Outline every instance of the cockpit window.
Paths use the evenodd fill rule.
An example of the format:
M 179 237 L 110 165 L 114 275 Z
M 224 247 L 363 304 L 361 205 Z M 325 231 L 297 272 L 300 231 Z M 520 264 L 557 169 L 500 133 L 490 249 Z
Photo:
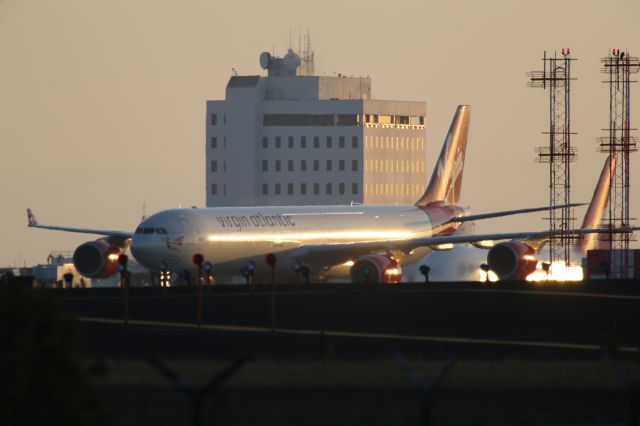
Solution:
M 162 227 L 157 227 L 156 226 L 155 231 L 157 234 L 166 235 L 167 233 L 166 229 Z
M 150 234 L 154 233 L 154 228 L 152 227 L 148 228 L 144 228 L 143 230 L 143 234 Z
M 142 227 L 138 227 L 135 231 L 135 234 L 141 234 L 143 233 L 143 229 Z

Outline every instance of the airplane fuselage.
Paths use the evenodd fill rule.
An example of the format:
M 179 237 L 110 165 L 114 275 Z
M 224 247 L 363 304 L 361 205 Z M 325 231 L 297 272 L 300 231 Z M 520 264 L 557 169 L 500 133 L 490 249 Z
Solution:
M 184 209 L 166 210 L 153 215 L 141 223 L 134 234 L 131 245 L 131 252 L 140 263 L 152 271 L 157 271 L 162 261 L 174 272 L 185 270 L 194 271 L 192 260 L 194 253 L 202 254 L 205 260 L 213 264 L 216 275 L 236 275 L 250 259 L 262 266 L 264 257 L 268 252 L 277 255 L 277 268 L 290 271 L 291 262 L 301 256 L 300 247 L 379 241 L 387 243 L 454 232 L 458 224 L 446 223 L 451 217 L 461 215 L 462 208 L 440 203 L 426 208 L 409 205 L 389 206 L 369 205 L 282 207 L 255 207 Z M 327 263 L 336 265 L 355 258 L 343 255 Z M 401 263 L 411 261 L 407 258 L 399 259 Z M 357 258 L 358 254 L 355 250 L 353 256 Z

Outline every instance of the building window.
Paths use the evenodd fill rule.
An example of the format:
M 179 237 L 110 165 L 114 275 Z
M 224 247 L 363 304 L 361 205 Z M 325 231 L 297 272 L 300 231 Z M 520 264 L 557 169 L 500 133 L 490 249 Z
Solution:
M 302 171 L 306 171 L 307 169 L 307 161 L 305 160 L 301 160 L 300 169 Z
M 326 183 L 326 193 L 327 195 L 331 195 L 332 193 L 332 183 Z
M 217 149 L 217 137 L 211 137 L 210 140 L 210 148 L 213 149 Z
M 211 173 L 212 172 L 217 172 L 218 170 L 218 164 L 216 160 L 212 160 L 210 164 Z
M 211 122 L 210 122 L 212 126 L 213 126 L 217 125 L 218 121 L 218 118 L 217 114 L 213 113 L 215 114 L 211 114 Z
M 352 160 L 352 171 L 357 171 L 358 169 L 358 161 L 356 160 Z
M 302 148 L 306 148 L 306 137 L 304 136 L 302 136 L 300 140 L 301 149 Z
M 327 148 L 331 148 L 332 146 L 332 138 L 329 136 L 327 136 L 326 139 L 326 146 Z
M 305 183 L 301 183 L 300 186 L 300 194 L 302 195 L 306 195 L 307 191 L 307 184 Z
M 287 186 L 287 191 L 288 195 L 293 195 L 294 187 L 293 183 L 288 183 Z
M 267 172 L 268 170 L 268 161 L 266 160 L 262 160 L 262 170 L 263 172 Z
M 340 136 L 339 139 L 339 148 L 345 148 L 345 138 L 344 136 Z
M 263 125 L 268 126 L 335 126 L 335 116 L 332 114 L 263 114 Z
M 358 138 L 357 136 L 353 136 L 352 139 L 352 148 L 358 148 Z
M 268 195 L 268 184 L 264 183 L 263 185 L 262 183 L 262 194 L 264 195 Z
M 275 139 L 275 148 L 281 148 L 281 137 L 277 136 Z
M 313 194 L 315 195 L 319 195 L 320 191 L 320 187 L 319 183 L 314 183 L 313 188 Z
M 326 171 L 331 171 L 332 169 L 332 161 L 330 160 L 326 160 Z
M 354 195 L 358 194 L 358 183 L 352 183 L 352 194 Z
M 268 137 L 263 137 L 262 140 L 262 148 L 264 149 L 268 148 Z
M 289 136 L 288 139 L 288 148 L 293 148 L 294 146 L 294 138 L 291 136 Z
M 275 170 L 276 172 L 280 172 L 281 170 L 281 162 L 280 160 L 276 160 L 275 163 Z
M 280 183 L 276 183 L 275 186 L 275 190 L 274 188 L 275 195 L 280 195 L 281 191 L 281 185 Z
M 319 160 L 314 160 L 313 163 L 313 170 L 315 171 L 319 171 Z
M 218 184 L 214 183 L 212 184 L 211 185 L 211 194 L 213 195 L 217 195 L 217 185 Z
M 339 194 L 342 195 L 345 193 L 345 183 L 341 182 L 343 183 L 339 183 Z
M 293 160 L 288 160 L 288 171 L 290 172 L 294 171 L 294 164 Z
M 319 137 L 317 136 L 316 135 L 313 139 L 313 147 L 315 148 L 319 148 Z
M 345 160 L 339 160 L 339 169 L 340 171 L 344 171 L 345 169 Z

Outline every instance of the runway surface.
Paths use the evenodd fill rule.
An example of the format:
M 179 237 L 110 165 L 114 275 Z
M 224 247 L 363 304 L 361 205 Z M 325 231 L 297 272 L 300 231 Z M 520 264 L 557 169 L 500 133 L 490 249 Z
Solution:
M 444 351 L 453 346 L 475 347 L 497 351 L 554 351 L 593 352 L 613 343 L 622 352 L 637 352 L 640 339 L 640 283 L 619 281 L 581 284 L 525 284 L 436 283 L 393 286 L 315 285 L 279 285 L 273 297 L 270 285 L 250 286 L 216 286 L 202 289 L 202 327 L 197 328 L 197 288 L 130 288 L 129 293 L 129 319 L 127 328 L 123 328 L 124 308 L 124 291 L 120 289 L 81 289 L 53 291 L 55 297 L 80 319 L 97 350 L 115 353 L 141 353 L 152 351 L 165 354 L 194 353 L 223 356 L 248 350 L 289 351 L 293 353 L 317 352 L 319 342 L 330 340 L 352 354 L 375 353 L 390 347 L 413 348 L 440 348 Z M 272 316 L 272 302 L 276 313 Z

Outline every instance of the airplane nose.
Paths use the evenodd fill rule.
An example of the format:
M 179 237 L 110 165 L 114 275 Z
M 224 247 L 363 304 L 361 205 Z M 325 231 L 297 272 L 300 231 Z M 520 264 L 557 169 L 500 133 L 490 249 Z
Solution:
M 154 264 L 154 252 L 156 251 L 149 237 L 144 236 L 134 235 L 131 244 L 130 249 L 132 254 L 139 263 L 148 269 L 154 269 L 158 266 Z

